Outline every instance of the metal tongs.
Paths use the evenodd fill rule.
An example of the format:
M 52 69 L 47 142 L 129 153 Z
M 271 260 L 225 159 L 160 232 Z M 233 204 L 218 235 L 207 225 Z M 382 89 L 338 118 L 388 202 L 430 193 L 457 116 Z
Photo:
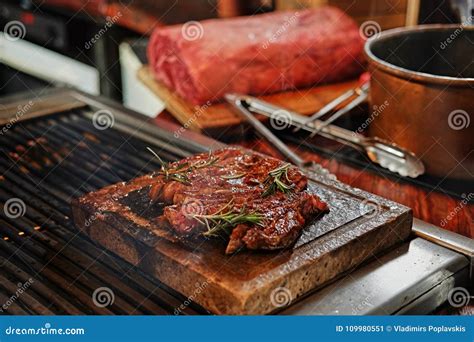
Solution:
M 308 123 L 307 117 L 271 104 L 251 96 L 236 94 L 227 94 L 224 98 L 240 111 L 246 118 L 257 130 L 268 138 L 277 148 L 298 166 L 303 162 L 303 168 L 305 163 L 301 160 L 294 161 L 291 156 L 293 153 L 286 145 L 273 135 L 273 133 L 258 120 L 254 116 L 251 112 L 261 114 L 273 119 L 276 113 L 283 113 L 289 118 L 290 124 L 312 133 L 316 133 L 326 138 L 331 139 L 365 152 L 370 160 L 391 171 L 398 173 L 402 176 L 415 178 L 424 173 L 425 169 L 423 163 L 411 152 L 404 149 L 397 145 L 376 137 L 371 138 L 367 138 L 359 134 L 334 125 L 331 125 L 319 120 Z
M 315 128 L 309 137 L 313 137 L 319 133 L 322 129 L 338 119 L 339 118 L 352 110 L 364 102 L 368 96 L 370 76 L 369 72 L 364 72 L 359 78 L 359 85 L 354 89 L 348 90 L 324 106 L 318 111 L 305 120 L 303 124 L 305 126 L 311 126 L 317 120 L 319 120 L 326 115 L 330 113 L 341 104 L 355 95 L 357 95 L 356 97 L 342 108 L 337 111 L 328 118 L 316 129 Z M 297 126 L 294 130 L 294 132 L 300 131 L 301 127 Z
M 226 94 L 225 96 L 226 100 L 236 108 L 239 112 L 256 130 L 279 150 L 285 157 L 302 170 L 311 174 L 315 174 L 331 180 L 337 180 L 336 176 L 320 165 L 312 161 L 305 161 L 301 158 L 276 136 L 246 108 L 245 101 L 241 101 L 239 96 L 231 94 Z

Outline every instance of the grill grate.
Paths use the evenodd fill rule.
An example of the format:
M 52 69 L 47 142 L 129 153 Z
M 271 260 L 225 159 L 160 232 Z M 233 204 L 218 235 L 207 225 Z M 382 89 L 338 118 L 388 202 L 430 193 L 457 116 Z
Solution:
M 3 208 L 0 212 L 0 309 L 6 314 L 171 314 L 187 299 L 91 241 L 76 230 L 71 220 L 70 203 L 71 199 L 104 186 L 129 179 L 157 169 L 160 165 L 146 150 L 147 145 L 154 148 L 164 160 L 174 160 L 189 153 L 173 149 L 162 149 L 167 143 L 151 144 L 114 126 L 105 130 L 97 130 L 92 123 L 92 111 L 84 108 L 18 123 L 0 137 L 1 150 L 0 165 L 0 202 Z M 115 298 L 112 305 L 102 307 L 93 301 L 93 292 L 102 287 L 110 288 Z M 205 313 L 202 308 L 192 303 L 179 311 L 184 314 Z M 18 217 L 14 211 L 14 204 L 24 214 Z M 18 290 L 26 285 L 27 290 L 19 294 Z

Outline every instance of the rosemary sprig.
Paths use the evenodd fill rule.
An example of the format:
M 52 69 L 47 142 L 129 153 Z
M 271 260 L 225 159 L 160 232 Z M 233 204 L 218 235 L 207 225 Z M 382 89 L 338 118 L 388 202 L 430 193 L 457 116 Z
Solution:
M 296 185 L 292 183 L 288 177 L 288 171 L 291 166 L 292 165 L 288 163 L 286 163 L 270 171 L 267 176 L 263 183 L 265 187 L 265 191 L 262 194 L 262 198 L 274 194 L 277 190 L 283 193 L 287 193 L 293 190 Z M 282 180 L 286 180 L 287 184 Z
M 186 167 L 188 163 L 184 163 L 180 165 L 174 169 L 170 168 L 169 163 L 166 162 L 162 160 L 158 154 L 149 147 L 146 148 L 158 159 L 158 160 L 161 166 L 159 173 L 165 177 L 165 179 L 170 180 L 174 180 L 183 183 L 187 184 L 190 182 L 188 176 L 187 178 L 187 174 L 182 172 L 182 170 Z
M 250 224 L 263 225 L 264 216 L 256 212 L 248 212 L 243 206 L 238 212 L 233 206 L 232 199 L 231 201 L 215 212 L 215 213 L 206 215 L 202 214 L 193 214 L 189 215 L 207 227 L 207 231 L 202 234 L 206 237 L 218 236 L 223 233 L 229 236 L 230 232 L 230 229 L 240 224 L 245 223 Z
M 193 164 L 186 162 L 181 164 L 174 168 L 171 168 L 169 164 L 161 159 L 158 154 L 151 149 L 152 148 L 146 147 L 158 160 L 161 165 L 161 168 L 158 174 L 162 174 L 168 181 L 169 179 L 188 184 L 190 182 L 188 174 L 194 170 L 214 165 L 219 159 L 218 157 L 213 157 L 210 151 L 209 156 L 206 160 L 202 160 L 197 162 Z
M 198 169 L 208 167 L 214 165 L 219 159 L 219 157 L 216 157 L 212 156 L 212 154 L 210 150 L 209 153 L 207 160 L 202 160 L 197 162 L 192 165 L 191 166 L 192 169 Z

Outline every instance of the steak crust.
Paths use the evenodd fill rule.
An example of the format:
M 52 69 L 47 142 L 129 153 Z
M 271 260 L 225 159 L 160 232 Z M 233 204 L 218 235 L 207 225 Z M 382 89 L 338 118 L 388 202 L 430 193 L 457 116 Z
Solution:
M 165 223 L 170 230 L 179 237 L 191 237 L 209 233 L 209 220 L 205 219 L 224 212 L 241 213 L 258 213 L 261 219 L 259 224 L 252 222 L 242 222 L 226 228 L 223 232 L 230 237 L 226 250 L 229 255 L 243 248 L 255 250 L 260 249 L 272 250 L 289 247 L 296 241 L 302 229 L 318 215 L 328 211 L 328 206 L 315 195 L 306 191 L 307 179 L 295 166 L 286 165 L 280 160 L 245 151 L 238 148 L 226 148 L 210 154 L 200 154 L 170 164 L 155 177 L 155 182 L 150 191 L 150 197 L 154 201 L 166 204 L 162 216 L 158 220 Z M 269 173 L 283 166 L 287 167 L 282 182 L 291 189 L 287 193 L 277 190 L 268 194 Z

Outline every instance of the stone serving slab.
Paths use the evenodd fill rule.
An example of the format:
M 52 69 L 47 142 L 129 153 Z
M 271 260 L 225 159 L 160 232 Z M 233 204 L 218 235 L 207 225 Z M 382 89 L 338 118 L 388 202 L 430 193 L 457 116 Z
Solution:
M 215 314 L 263 314 L 276 312 L 355 267 L 384 250 L 407 239 L 410 233 L 412 224 L 412 213 L 409 208 L 336 181 L 328 180 L 315 175 L 310 178 L 309 190 L 329 204 L 330 212 L 307 226 L 293 248 L 281 251 L 244 251 L 231 255 L 224 254 L 226 242 L 219 240 L 198 240 L 190 242 L 178 241 L 153 220 L 161 214 L 161 208 L 149 203 L 148 192 L 153 180 L 152 176 L 144 176 L 127 182 L 115 184 L 79 198 L 72 203 L 75 225 L 93 240 L 159 280 Z M 179 306 L 174 312 L 180 313 Z

